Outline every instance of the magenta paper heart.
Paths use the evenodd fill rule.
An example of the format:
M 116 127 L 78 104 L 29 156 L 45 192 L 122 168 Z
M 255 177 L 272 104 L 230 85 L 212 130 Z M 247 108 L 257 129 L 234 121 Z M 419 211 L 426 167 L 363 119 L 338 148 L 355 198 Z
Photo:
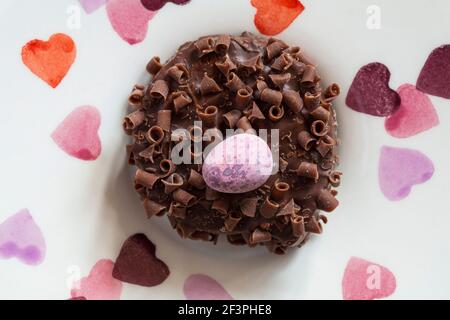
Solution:
M 89 106 L 83 106 L 77 108 L 64 119 L 64 120 L 52 134 L 52 138 L 59 147 L 68 154 L 76 158 L 83 160 L 93 160 L 97 159 L 101 152 L 101 143 L 98 132 L 101 122 L 101 117 L 99 112 L 95 107 Z
M 105 4 L 108 0 L 79 0 L 80 3 L 84 10 L 89 14 L 93 12 Z
M 106 6 L 108 17 L 113 28 L 121 38 L 131 45 L 133 45 L 143 41 L 146 36 L 148 28 L 148 24 L 155 14 L 155 12 L 147 10 L 142 4 L 140 0 L 109 0 Z
M 177 5 L 183 5 L 188 3 L 192 0 L 141 0 L 142 3 L 145 8 L 152 11 L 156 11 L 160 9 L 166 4 L 170 2 L 171 2 Z
M 417 90 L 415 86 L 408 84 L 404 84 L 397 91 L 401 98 L 401 104 L 398 110 L 387 118 L 385 121 L 385 128 L 388 133 L 394 137 L 401 138 L 406 138 L 410 137 L 439 125 L 439 119 L 435 109 L 431 101 L 427 95 Z
M 379 182 L 381 190 L 386 197 L 392 201 L 396 201 L 404 199 L 410 194 L 411 190 L 414 185 L 421 184 L 429 180 L 434 175 L 434 166 L 430 159 L 420 152 L 415 150 L 395 148 L 384 146 L 381 150 L 379 165 Z
M 362 67 L 355 77 L 347 95 L 346 102 L 347 106 L 358 112 L 364 113 L 375 116 L 382 117 L 388 116 L 395 112 L 400 105 L 400 98 L 398 94 L 389 87 L 390 73 L 389 69 L 384 64 L 378 63 L 372 63 Z
M 229 293 L 215 280 L 207 275 L 201 274 L 195 274 L 188 277 L 185 281 L 183 289 L 184 294 L 187 300 L 231 300 L 233 299 Z
M 443 45 L 432 52 L 428 58 L 421 72 L 417 81 L 417 88 L 423 92 L 433 95 L 448 99 L 450 99 L 450 45 Z
M 119 300 L 122 292 L 122 282 L 112 277 L 112 274 L 114 266 L 114 261 L 104 259 L 98 261 L 91 270 L 88 276 L 75 283 L 71 292 L 72 299 L 83 297 L 87 300 Z
M 382 266 L 357 257 L 352 257 L 348 262 L 345 270 L 342 282 L 342 290 L 344 300 L 369 300 L 385 298 L 393 294 L 396 288 L 396 278 L 390 270 Z
M 15 257 L 24 263 L 30 265 L 37 265 L 43 262 L 44 258 L 45 258 L 46 246 L 44 238 L 40 229 L 36 224 L 31 215 L 27 209 L 23 209 L 3 222 L 0 226 L 0 259 L 7 259 Z

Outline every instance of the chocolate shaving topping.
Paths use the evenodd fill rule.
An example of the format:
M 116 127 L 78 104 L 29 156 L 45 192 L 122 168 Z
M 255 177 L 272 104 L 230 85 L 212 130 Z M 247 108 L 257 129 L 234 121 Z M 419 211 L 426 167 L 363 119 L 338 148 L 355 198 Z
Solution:
M 240 207 L 240 209 L 243 215 L 249 217 L 255 217 L 258 203 L 258 198 L 254 197 L 255 198 L 249 198 L 243 199 L 241 200 L 239 205 Z
M 207 95 L 209 94 L 221 92 L 222 90 L 213 78 L 209 77 L 205 72 L 205 74 L 200 84 L 200 91 L 202 95 Z
M 146 70 L 152 75 L 156 75 L 161 69 L 163 67 L 160 61 L 160 58 L 158 57 L 153 57 L 149 62 L 147 65 Z

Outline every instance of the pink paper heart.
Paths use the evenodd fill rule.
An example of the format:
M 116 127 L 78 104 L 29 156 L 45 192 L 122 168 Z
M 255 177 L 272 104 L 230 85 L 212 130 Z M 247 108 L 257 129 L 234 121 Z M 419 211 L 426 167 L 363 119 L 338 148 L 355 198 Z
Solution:
M 358 112 L 364 113 L 375 116 L 383 117 L 388 116 L 395 112 L 400 105 L 400 98 L 396 91 L 392 90 L 389 86 L 389 82 L 391 74 L 389 70 L 384 64 L 378 63 L 371 63 L 364 66 L 360 69 L 355 77 L 347 95 L 346 102 L 347 106 Z
M 394 137 L 401 138 L 405 138 L 410 137 L 427 130 L 439 124 L 439 119 L 435 109 L 429 97 L 423 93 L 417 90 L 415 86 L 410 84 L 404 84 L 397 91 L 401 98 L 401 104 L 398 110 L 393 114 L 386 118 L 385 123 L 385 127 L 387 132 Z
M 231 296 L 217 281 L 210 277 L 206 275 L 202 274 L 195 274 L 190 276 L 186 279 L 183 287 L 183 291 L 186 299 L 191 300 L 234 300 Z
M 108 17 L 113 28 L 117 32 L 120 37 L 131 45 L 133 45 L 143 41 L 146 36 L 148 28 L 148 22 L 152 19 L 155 14 L 155 12 L 147 10 L 142 4 L 140 0 L 109 0 L 106 6 Z
M 99 112 L 95 107 L 89 106 L 83 106 L 77 108 L 65 118 L 63 122 L 59 125 L 53 133 L 52 138 L 59 147 L 68 154 L 82 160 L 93 160 L 97 159 L 101 152 L 101 143 L 98 132 L 101 122 L 101 117 Z
M 84 10 L 89 14 L 93 12 L 98 9 L 105 4 L 108 0 L 79 0 L 80 3 Z
M 345 270 L 342 282 L 342 291 L 344 300 L 369 300 L 385 298 L 393 294 L 396 288 L 396 278 L 390 270 L 382 266 L 357 257 L 352 257 L 348 262 Z
M 122 292 L 122 282 L 112 277 L 112 273 L 114 266 L 113 260 L 102 259 L 97 262 L 91 270 L 88 276 L 75 283 L 71 291 L 71 298 L 73 299 L 82 297 L 88 300 L 119 300 Z
M 381 190 L 386 197 L 392 201 L 396 201 L 404 199 L 410 194 L 411 190 L 414 185 L 421 184 L 429 180 L 434 175 L 434 166 L 430 159 L 420 152 L 415 150 L 395 148 L 384 146 L 381 150 L 379 165 L 379 182 Z
M 36 224 L 33 218 L 27 209 L 23 209 L 3 222 L 0 226 L 0 259 L 7 259 L 15 257 L 24 263 L 30 265 L 37 265 L 43 262 L 44 258 L 45 258 L 46 246 L 44 238 L 40 229 Z

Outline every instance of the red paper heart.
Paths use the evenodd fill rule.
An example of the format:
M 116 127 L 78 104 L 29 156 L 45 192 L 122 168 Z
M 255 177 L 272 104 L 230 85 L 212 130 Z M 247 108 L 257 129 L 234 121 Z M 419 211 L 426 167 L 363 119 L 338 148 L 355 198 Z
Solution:
M 299 0 L 251 0 L 251 3 L 257 10 L 254 20 L 254 22 L 258 30 L 263 34 L 272 36 L 282 32 L 284 30 L 303 12 L 305 8 Z
M 76 46 L 73 40 L 69 36 L 59 33 L 51 36 L 48 41 L 37 40 L 33 40 L 27 43 L 22 49 L 22 61 L 33 73 L 46 82 L 55 89 L 66 75 L 75 60 L 76 54 Z

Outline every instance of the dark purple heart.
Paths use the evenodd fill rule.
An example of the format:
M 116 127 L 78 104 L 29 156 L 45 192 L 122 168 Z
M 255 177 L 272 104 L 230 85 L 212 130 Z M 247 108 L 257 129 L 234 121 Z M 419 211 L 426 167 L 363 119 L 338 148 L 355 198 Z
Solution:
M 399 108 L 401 101 L 400 97 L 397 92 L 393 90 L 389 87 L 390 73 L 389 69 L 382 63 L 371 63 L 364 66 L 360 69 L 355 77 L 347 95 L 346 104 L 353 110 L 375 116 L 384 117 L 391 115 L 393 113 Z
M 154 244 L 143 234 L 136 234 L 127 239 L 124 243 L 117 259 L 116 260 L 113 271 L 113 277 L 124 282 L 149 287 L 158 285 L 167 279 L 170 273 L 169 269 L 165 263 L 156 257 L 155 253 L 156 249 Z
M 166 3 L 171 2 L 175 4 L 180 5 L 186 4 L 192 0 L 141 0 L 142 3 L 145 8 L 151 11 L 156 11 L 162 8 Z
M 428 94 L 448 99 L 450 99 L 450 45 L 444 45 L 435 49 L 429 56 L 419 76 L 416 87 L 421 91 Z

